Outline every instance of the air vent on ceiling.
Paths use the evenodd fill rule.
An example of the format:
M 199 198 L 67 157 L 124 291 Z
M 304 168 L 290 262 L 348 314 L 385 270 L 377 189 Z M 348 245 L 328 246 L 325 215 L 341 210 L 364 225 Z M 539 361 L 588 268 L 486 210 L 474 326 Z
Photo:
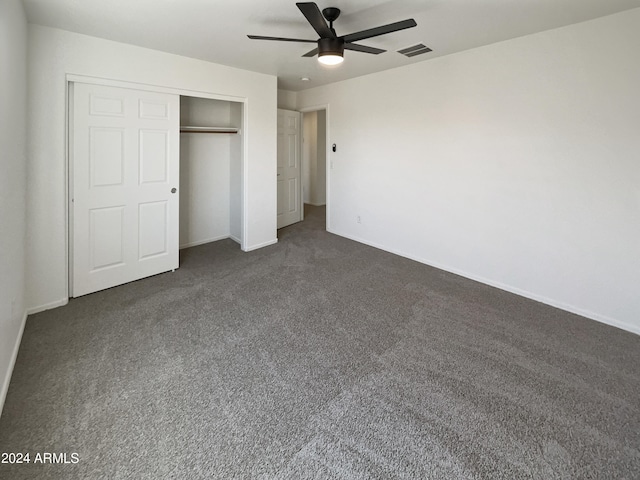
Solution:
M 430 52 L 433 50 L 422 44 L 416 44 L 418 45 L 411 46 L 398 51 L 400 53 L 408 57 L 412 57 L 418 55 Z

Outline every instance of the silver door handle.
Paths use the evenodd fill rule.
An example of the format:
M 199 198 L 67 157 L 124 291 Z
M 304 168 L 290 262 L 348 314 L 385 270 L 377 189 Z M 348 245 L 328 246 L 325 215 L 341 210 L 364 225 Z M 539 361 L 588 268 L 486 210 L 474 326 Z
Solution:
M 177 190 L 176 188 L 172 188 L 171 191 L 172 194 L 174 194 L 178 191 Z

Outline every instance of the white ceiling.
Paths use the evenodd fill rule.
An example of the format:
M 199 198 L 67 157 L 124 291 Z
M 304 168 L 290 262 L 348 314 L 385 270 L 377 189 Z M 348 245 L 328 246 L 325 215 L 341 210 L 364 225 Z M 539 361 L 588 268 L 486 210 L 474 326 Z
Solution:
M 410 18 L 416 19 L 417 27 L 358 42 L 362 44 L 389 50 L 383 54 L 375 55 L 346 51 L 344 64 L 331 68 L 320 66 L 315 58 L 301 58 L 303 54 L 312 49 L 312 44 L 250 40 L 246 34 L 315 39 L 317 35 L 298 9 L 294 0 L 23 0 L 29 22 L 163 51 L 244 69 L 278 76 L 278 87 L 296 91 L 434 58 L 480 46 L 640 7 L 640 0 L 319 0 L 320 9 L 330 6 L 341 8 L 342 14 L 334 24 L 338 36 Z M 430 53 L 409 59 L 396 51 L 418 43 L 423 43 L 434 50 Z M 309 77 L 312 81 L 302 82 L 300 77 Z

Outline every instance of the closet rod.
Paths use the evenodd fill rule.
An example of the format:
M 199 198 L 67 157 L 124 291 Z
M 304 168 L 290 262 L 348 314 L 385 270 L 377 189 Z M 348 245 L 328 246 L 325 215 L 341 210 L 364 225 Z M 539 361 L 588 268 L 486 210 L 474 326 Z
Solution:
M 184 126 L 180 128 L 180 133 L 217 133 L 232 134 L 236 134 L 240 131 L 236 128 L 224 127 L 198 127 Z

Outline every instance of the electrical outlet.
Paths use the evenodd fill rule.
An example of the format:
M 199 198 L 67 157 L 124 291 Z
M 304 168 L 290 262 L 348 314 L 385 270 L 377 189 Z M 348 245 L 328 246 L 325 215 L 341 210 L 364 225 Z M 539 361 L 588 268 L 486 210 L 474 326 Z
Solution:
M 359 214 L 356 218 L 357 223 L 359 224 L 363 223 L 361 221 L 361 218 Z

